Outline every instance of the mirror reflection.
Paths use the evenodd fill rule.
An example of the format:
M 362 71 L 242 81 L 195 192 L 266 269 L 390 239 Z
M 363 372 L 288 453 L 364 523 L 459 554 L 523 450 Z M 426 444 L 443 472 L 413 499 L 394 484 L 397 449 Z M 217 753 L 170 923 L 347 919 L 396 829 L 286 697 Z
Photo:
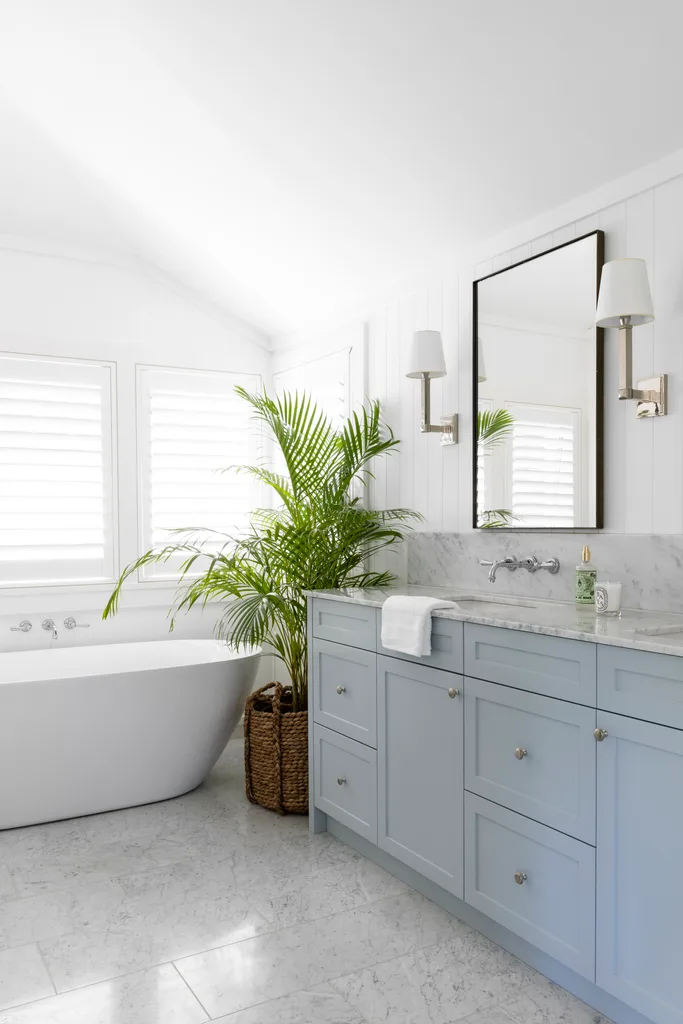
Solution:
M 602 510 L 602 331 L 595 327 L 597 289 L 603 258 L 603 232 L 594 233 L 483 279 L 474 284 L 475 398 L 477 417 L 474 490 L 475 496 L 474 519 L 477 528 L 582 529 L 601 527 Z

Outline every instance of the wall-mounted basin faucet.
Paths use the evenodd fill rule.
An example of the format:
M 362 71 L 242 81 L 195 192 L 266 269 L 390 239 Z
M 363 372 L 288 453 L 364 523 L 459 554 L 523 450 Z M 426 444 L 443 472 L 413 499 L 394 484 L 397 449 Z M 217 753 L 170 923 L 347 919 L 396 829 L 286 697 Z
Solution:
M 480 565 L 490 567 L 488 578 L 490 583 L 494 583 L 496 579 L 496 573 L 499 568 L 505 568 L 511 571 L 516 570 L 521 564 L 518 559 L 512 556 L 507 556 L 506 558 L 498 560 L 480 560 Z
M 54 640 L 58 639 L 58 631 L 55 624 L 54 620 L 47 618 L 42 623 L 42 628 L 45 630 L 52 631 L 52 639 Z
M 489 582 L 494 583 L 496 579 L 497 569 L 504 568 L 514 571 L 519 567 L 524 567 L 529 573 L 534 573 L 540 569 L 546 570 L 553 574 L 559 573 L 560 565 L 558 558 L 553 558 L 540 562 L 534 554 L 520 560 L 512 556 L 507 556 L 506 558 L 498 560 L 480 560 L 480 565 L 490 567 L 489 576 L 488 575 Z

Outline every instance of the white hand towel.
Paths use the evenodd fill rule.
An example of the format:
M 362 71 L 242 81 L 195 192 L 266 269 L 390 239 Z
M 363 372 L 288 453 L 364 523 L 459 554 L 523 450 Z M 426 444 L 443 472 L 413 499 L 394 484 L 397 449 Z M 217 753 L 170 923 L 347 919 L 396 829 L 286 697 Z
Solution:
M 431 655 L 431 615 L 434 610 L 444 608 L 459 608 L 455 602 L 426 596 L 395 595 L 386 599 L 382 608 L 382 617 L 381 634 L 382 644 L 385 648 L 418 657 Z

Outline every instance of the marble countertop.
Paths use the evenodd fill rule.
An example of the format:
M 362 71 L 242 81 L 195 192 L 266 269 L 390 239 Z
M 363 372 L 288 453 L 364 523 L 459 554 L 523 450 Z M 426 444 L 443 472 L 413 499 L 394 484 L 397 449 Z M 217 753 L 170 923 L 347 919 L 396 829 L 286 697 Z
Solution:
M 420 595 L 472 603 L 467 607 L 436 610 L 433 614 L 440 617 L 536 633 L 683 657 L 683 614 L 623 608 L 620 618 L 598 615 L 593 607 L 578 607 L 572 603 L 552 601 L 528 597 L 516 598 L 505 595 L 497 596 L 494 590 L 477 593 L 456 588 L 444 589 L 425 586 L 403 586 L 384 590 L 372 589 L 323 590 L 309 592 L 309 596 L 381 608 L 388 597 L 395 594 Z

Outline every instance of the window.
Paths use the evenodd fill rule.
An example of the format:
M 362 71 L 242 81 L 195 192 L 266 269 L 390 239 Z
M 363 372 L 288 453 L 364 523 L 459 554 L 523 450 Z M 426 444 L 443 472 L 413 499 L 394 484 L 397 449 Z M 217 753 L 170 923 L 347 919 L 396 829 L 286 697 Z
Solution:
M 112 441 L 112 405 L 113 369 L 109 365 L 51 358 L 0 355 L 0 584 L 6 586 L 34 584 L 108 581 L 114 577 L 114 499 Z
M 577 509 L 580 505 L 580 411 L 573 409 L 527 405 L 519 403 L 508 403 L 508 409 L 515 419 L 512 435 L 511 490 L 510 506 L 522 525 L 529 527 L 573 528 Z
M 138 371 L 138 452 L 141 510 L 141 546 L 143 551 L 165 544 L 174 528 L 199 527 L 225 534 L 235 534 L 247 529 L 249 512 L 258 504 L 258 492 L 249 475 L 223 472 L 231 467 L 256 462 L 258 433 L 253 426 L 249 407 L 233 390 L 238 384 L 250 391 L 257 391 L 261 380 L 257 376 L 139 366 Z M 143 579 L 174 578 L 182 560 L 179 556 L 172 561 L 145 567 Z M 226 538 L 217 536 L 217 543 L 223 543 Z

